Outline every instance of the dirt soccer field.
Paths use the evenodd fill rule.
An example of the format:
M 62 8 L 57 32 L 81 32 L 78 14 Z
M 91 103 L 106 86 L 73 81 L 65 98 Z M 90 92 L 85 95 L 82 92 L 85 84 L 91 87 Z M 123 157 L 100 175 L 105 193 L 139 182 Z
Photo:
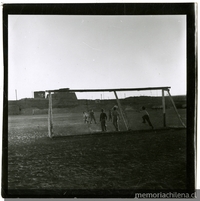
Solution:
M 152 189 L 161 190 L 186 189 L 186 129 L 160 129 L 161 124 L 156 125 L 161 122 L 160 117 L 151 113 L 153 115 L 152 122 L 156 130 L 151 130 L 147 125 L 142 124 L 139 116 L 128 120 L 134 122 L 132 126 L 133 131 L 129 132 L 118 132 L 96 133 L 93 131 L 100 131 L 100 124 L 98 119 L 97 124 L 88 125 L 84 124 L 81 114 L 54 114 L 54 128 L 56 137 L 52 138 L 48 138 L 47 119 L 47 115 L 31 115 L 27 116 L 23 115 L 13 116 L 9 116 L 8 149 L 8 190 L 19 190 L 21 194 L 26 194 L 30 190 L 50 190 L 50 195 L 61 196 L 67 196 L 68 190 L 86 190 L 86 195 L 89 190 L 123 190 Z M 168 123 L 177 121 L 177 117 L 169 115 Z M 108 122 L 108 130 L 113 131 L 112 123 Z M 182 116 L 185 122 L 185 110 L 180 110 Z M 138 130 L 133 129 L 138 124 Z M 86 135 L 79 135 L 82 133 L 89 133 Z M 76 125 L 72 117 L 76 119 Z

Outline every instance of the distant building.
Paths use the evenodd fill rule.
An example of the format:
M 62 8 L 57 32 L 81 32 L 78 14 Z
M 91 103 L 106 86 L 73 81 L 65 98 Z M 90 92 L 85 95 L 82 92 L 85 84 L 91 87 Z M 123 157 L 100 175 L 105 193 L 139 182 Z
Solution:
M 34 94 L 34 98 L 45 98 L 45 91 L 35 91 Z
M 66 92 L 58 91 L 60 92 L 55 92 L 52 94 L 53 106 L 54 107 L 61 107 L 70 106 L 77 105 L 78 103 L 77 97 L 75 93 L 73 92 Z
M 48 93 L 46 97 L 45 96 L 45 91 L 35 91 L 34 94 L 34 98 L 26 98 L 16 101 L 8 101 L 8 114 L 11 115 L 16 115 L 28 113 L 28 112 L 32 114 L 33 109 L 34 110 L 38 112 L 38 110 L 48 109 L 49 106 Z M 78 100 L 76 94 L 73 92 L 69 92 L 65 90 L 67 89 L 61 89 L 60 91 L 54 92 L 52 94 L 52 102 L 53 108 L 58 108 L 73 107 L 78 105 Z

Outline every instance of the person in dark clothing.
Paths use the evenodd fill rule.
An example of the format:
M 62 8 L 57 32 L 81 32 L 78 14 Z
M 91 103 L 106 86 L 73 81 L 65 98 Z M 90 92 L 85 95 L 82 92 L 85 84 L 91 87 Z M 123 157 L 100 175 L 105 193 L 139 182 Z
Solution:
M 92 109 L 90 112 L 90 123 L 91 125 L 93 119 L 95 123 L 96 125 L 96 119 L 95 118 L 94 111 Z
M 107 131 L 106 120 L 107 120 L 107 116 L 103 109 L 102 108 L 100 116 L 100 120 L 101 124 L 102 132 Z
M 141 123 L 146 123 L 146 121 L 147 121 L 149 125 L 149 127 L 150 125 L 153 130 L 154 128 L 150 120 L 149 114 L 144 106 L 142 108 L 141 114 L 142 112 L 142 116 L 143 122 Z

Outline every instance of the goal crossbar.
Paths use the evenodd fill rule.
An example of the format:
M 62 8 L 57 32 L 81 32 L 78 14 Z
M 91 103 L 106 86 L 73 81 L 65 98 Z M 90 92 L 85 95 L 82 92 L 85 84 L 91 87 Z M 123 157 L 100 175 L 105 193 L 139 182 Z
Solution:
M 106 92 L 121 91 L 137 91 L 152 90 L 168 90 L 172 87 L 166 86 L 168 87 L 154 87 L 138 88 L 118 88 L 114 89 L 116 88 L 108 89 L 68 89 L 68 88 L 52 90 L 46 90 L 46 92 Z

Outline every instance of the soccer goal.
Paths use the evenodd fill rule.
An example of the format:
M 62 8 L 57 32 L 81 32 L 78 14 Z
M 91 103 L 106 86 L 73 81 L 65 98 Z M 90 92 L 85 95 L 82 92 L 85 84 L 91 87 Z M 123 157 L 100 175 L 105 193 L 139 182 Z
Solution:
M 49 101 L 48 118 L 48 136 L 51 138 L 55 136 L 61 136 L 98 133 L 107 132 L 124 132 L 161 129 L 175 127 L 179 127 L 186 128 L 186 96 L 171 96 L 170 91 L 170 87 L 150 87 L 146 88 L 130 88 L 108 89 L 70 89 L 46 90 Z

